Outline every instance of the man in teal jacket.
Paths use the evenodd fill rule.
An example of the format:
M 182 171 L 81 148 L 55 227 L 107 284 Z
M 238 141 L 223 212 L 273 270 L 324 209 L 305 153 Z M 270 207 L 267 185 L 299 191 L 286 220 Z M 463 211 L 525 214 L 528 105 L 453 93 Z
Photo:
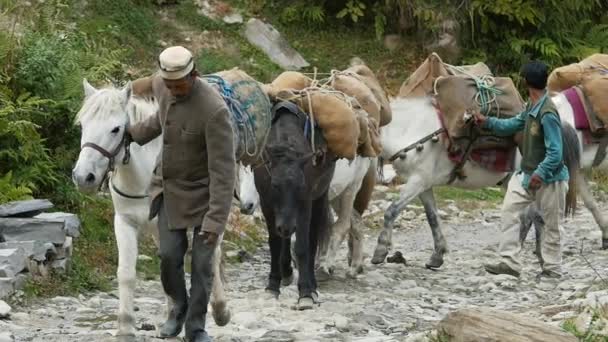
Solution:
M 530 203 L 535 202 L 545 223 L 541 241 L 541 254 L 540 259 L 542 271 L 539 275 L 557 279 L 561 274 L 561 246 L 559 225 L 564 208 L 569 176 L 568 170 L 563 161 L 562 131 L 560 119 L 556 107 L 548 95 L 546 88 L 548 68 L 543 62 L 533 61 L 526 64 L 522 69 L 522 76 L 526 83 L 529 95 L 529 102 L 524 111 L 517 116 L 509 119 L 501 119 L 475 114 L 476 124 L 501 136 L 513 135 L 523 130 L 523 137 L 521 170 L 515 173 L 509 183 L 502 209 L 502 233 L 499 251 L 501 259 L 498 263 L 484 265 L 487 272 L 494 274 L 508 274 L 516 277 L 520 277 L 521 267 L 520 255 L 521 245 L 519 241 L 520 229 L 520 214 Z

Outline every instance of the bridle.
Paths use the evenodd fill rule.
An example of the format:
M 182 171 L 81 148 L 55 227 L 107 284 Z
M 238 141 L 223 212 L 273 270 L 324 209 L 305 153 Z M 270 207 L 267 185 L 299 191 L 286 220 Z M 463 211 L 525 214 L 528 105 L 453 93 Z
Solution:
M 127 142 L 126 124 L 123 130 L 123 136 L 118 144 L 111 152 L 102 147 L 97 144 L 90 142 L 86 142 L 81 146 L 81 150 L 87 147 L 92 148 L 108 159 L 108 167 L 104 173 L 103 179 L 100 183 L 100 189 L 107 180 L 112 190 L 122 197 L 133 199 L 143 199 L 148 197 L 148 195 L 129 195 L 118 189 L 113 183 L 110 176 L 108 176 L 110 172 L 114 173 L 116 166 L 116 157 L 120 152 L 123 147 L 124 149 L 124 155 L 122 161 L 122 165 L 127 165 L 130 161 L 130 142 Z

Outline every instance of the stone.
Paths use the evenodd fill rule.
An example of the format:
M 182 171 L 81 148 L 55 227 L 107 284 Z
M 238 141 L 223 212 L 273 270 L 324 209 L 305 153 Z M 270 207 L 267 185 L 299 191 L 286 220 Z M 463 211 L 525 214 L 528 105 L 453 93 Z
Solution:
M 256 341 L 261 342 L 293 342 L 296 340 L 294 336 L 289 332 L 288 331 L 276 330 L 272 330 L 267 332 L 258 339 L 256 339 Z
M 15 341 L 13 334 L 7 331 L 5 332 L 0 332 L 0 342 L 11 342 Z
M 397 34 L 389 34 L 384 37 L 384 44 L 386 48 L 390 51 L 394 51 L 397 50 L 403 46 L 403 40 L 401 36 Z
M 73 251 L 73 239 L 71 236 L 67 236 L 65 241 L 62 247 L 57 248 L 57 253 L 56 251 L 55 259 L 62 259 L 71 258 Z
M 32 217 L 40 213 L 41 211 L 53 208 L 54 205 L 49 201 L 45 199 L 35 199 L 31 200 L 11 202 L 0 205 L 0 217 Z
M 4 242 L 0 243 L 0 249 L 17 248 L 21 248 L 24 252 L 26 258 L 32 259 L 38 261 L 44 261 L 53 257 L 57 254 L 57 250 L 53 244 L 49 242 L 35 241 L 12 241 Z
M 0 319 L 5 319 L 9 317 L 11 312 L 11 307 L 5 302 L 1 300 L 0 301 Z
M 0 298 L 4 298 L 13 293 L 14 289 L 14 279 L 12 278 L 4 277 L 0 277 Z
M 151 257 L 146 255 L 140 254 L 139 256 L 138 254 L 137 260 L 140 261 L 151 261 L 154 259 Z
M 79 237 L 80 233 L 81 223 L 77 215 L 71 213 L 57 212 L 50 213 L 43 213 L 34 217 L 37 218 L 44 219 L 50 221 L 64 222 L 64 228 L 66 235 L 75 238 Z
M 51 268 L 56 272 L 60 274 L 64 274 L 69 271 L 71 267 L 71 263 L 70 259 L 60 259 L 58 260 L 54 260 L 51 264 Z
M 222 18 L 223 22 L 227 23 L 228 24 L 242 24 L 243 22 L 243 18 L 241 14 L 236 12 L 225 16 Z
M 26 262 L 27 258 L 22 248 L 10 248 L 8 249 L 0 249 L 0 277 L 12 277 L 22 271 L 26 268 Z M 2 274 L 2 270 L 9 273 L 12 271 L 12 274 Z M 2 266 L 7 266 L 3 268 Z
M 252 18 L 246 23 L 245 36 L 249 42 L 260 49 L 265 52 L 272 61 L 283 68 L 289 70 L 297 70 L 310 65 L 297 51 L 293 49 L 274 27 L 258 19 Z
M 57 220 L 51 221 L 43 219 L 27 218 L 0 218 L 0 238 L 4 239 L 4 241 L 39 241 L 50 242 L 57 246 L 61 246 L 65 243 L 66 233 L 64 230 L 64 222 L 59 221 Z
M 507 312 L 493 309 L 479 308 L 471 308 L 455 311 L 450 313 L 438 324 L 438 330 L 443 331 L 449 341 L 470 341 L 470 342 L 481 341 L 544 342 L 544 341 L 561 342 L 574 342 L 578 340 L 575 336 L 560 329 L 536 319 Z

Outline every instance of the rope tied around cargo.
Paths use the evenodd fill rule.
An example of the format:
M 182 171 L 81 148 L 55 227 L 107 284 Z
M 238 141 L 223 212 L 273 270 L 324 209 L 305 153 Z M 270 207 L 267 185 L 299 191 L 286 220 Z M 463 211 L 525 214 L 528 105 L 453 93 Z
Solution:
M 500 106 L 497 100 L 497 95 L 503 95 L 503 91 L 495 87 L 495 78 L 491 75 L 487 75 L 477 76 L 467 72 L 464 68 L 444 63 L 447 68 L 453 69 L 460 73 L 468 76 L 474 81 L 477 89 L 477 92 L 474 98 L 475 103 L 479 106 L 481 114 L 488 116 L 492 108 L 492 104 L 496 104 L 496 116 L 500 118 Z M 434 83 L 434 93 L 437 94 L 437 81 L 442 77 L 438 77 Z
M 256 130 L 253 117 L 249 114 L 248 110 L 251 105 L 251 101 L 243 103 L 237 100 L 235 96 L 234 88 L 222 78 L 216 75 L 202 75 L 210 84 L 215 85 L 222 98 L 228 107 L 238 128 L 237 134 L 243 133 L 244 137 L 243 141 L 245 148 L 244 150 L 248 157 L 256 157 L 259 153 L 259 147 L 256 141 L 255 132 Z M 251 138 L 253 146 L 250 149 L 250 138 Z

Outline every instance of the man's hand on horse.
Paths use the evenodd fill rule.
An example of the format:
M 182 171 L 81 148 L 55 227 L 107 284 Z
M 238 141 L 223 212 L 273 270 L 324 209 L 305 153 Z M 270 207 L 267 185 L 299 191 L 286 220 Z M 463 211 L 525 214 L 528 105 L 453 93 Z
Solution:
M 541 188 L 541 187 L 543 183 L 542 179 L 538 174 L 534 173 L 531 177 L 529 183 L 529 189 L 535 191 Z
M 473 117 L 474 121 L 477 126 L 482 127 L 484 126 L 487 120 L 487 117 L 482 114 L 478 111 L 473 111 Z
M 204 243 L 208 245 L 215 245 L 218 239 L 218 234 L 216 233 L 210 232 L 206 232 L 206 231 L 201 233 L 203 240 Z

